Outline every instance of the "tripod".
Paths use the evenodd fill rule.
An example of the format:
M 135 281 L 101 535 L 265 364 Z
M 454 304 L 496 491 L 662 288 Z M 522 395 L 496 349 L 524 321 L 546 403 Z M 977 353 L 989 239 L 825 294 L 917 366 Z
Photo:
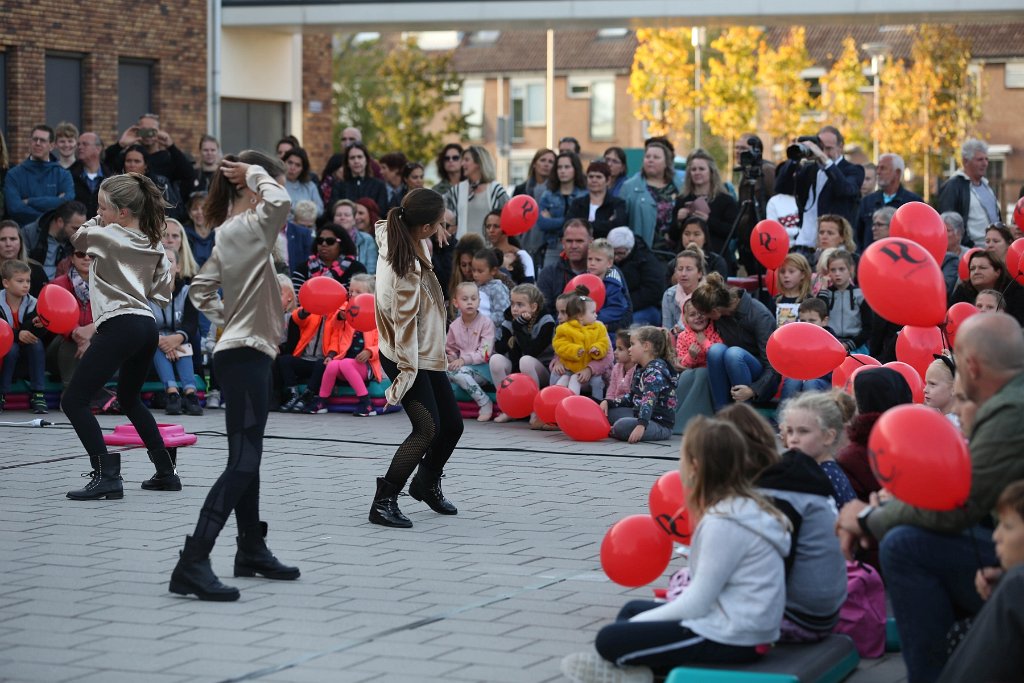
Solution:
M 748 212 L 752 212 L 754 225 L 766 218 L 758 198 L 758 177 L 753 177 L 744 167 L 741 188 L 749 189 L 749 196 L 741 202 L 739 210 L 722 248 L 719 253 L 725 259 L 725 253 L 733 239 L 739 226 Z M 757 277 L 758 289 L 758 299 L 763 301 L 768 297 L 764 281 L 765 269 L 757 259 L 753 259 L 754 263 L 754 273 Z

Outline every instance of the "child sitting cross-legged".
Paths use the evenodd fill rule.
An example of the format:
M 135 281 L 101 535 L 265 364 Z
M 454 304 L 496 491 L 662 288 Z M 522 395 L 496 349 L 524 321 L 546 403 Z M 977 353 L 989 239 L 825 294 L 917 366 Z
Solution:
M 358 404 L 353 414 L 358 417 L 370 417 L 378 414 L 371 402 L 366 382 L 370 378 L 380 383 L 383 376 L 379 358 L 377 329 L 366 332 L 356 330 L 347 320 L 347 303 L 327 323 L 325 329 L 327 354 L 318 397 L 313 406 L 317 412 L 325 412 L 324 404 L 331 395 L 339 376 L 353 388 Z M 374 294 L 375 276 L 363 273 L 353 276 L 348 289 L 349 299 L 363 293 Z
M 602 402 L 601 407 L 612 423 L 611 437 L 632 442 L 670 439 L 674 425 L 676 401 L 676 375 L 673 369 L 674 353 L 668 331 L 654 326 L 642 326 L 630 332 L 629 357 L 636 365 L 629 393 L 620 399 Z
M 582 374 L 591 360 L 604 358 L 608 354 L 610 342 L 608 332 L 603 323 L 598 321 L 595 301 L 589 297 L 587 287 L 577 286 L 575 296 L 568 298 L 565 304 L 567 320 L 556 328 L 552 344 L 555 352 L 561 361 L 564 372 L 552 375 L 553 383 L 567 387 L 576 394 L 580 393 L 582 387 L 587 381 Z
M 488 360 L 494 345 L 495 329 L 493 322 L 479 311 L 480 298 L 477 285 L 472 282 L 463 282 L 458 285 L 453 293 L 453 303 L 459 314 L 451 324 L 447 333 L 446 346 L 449 380 L 467 392 L 479 407 L 478 421 L 488 422 L 493 414 L 493 406 L 489 397 L 481 387 L 481 383 L 491 385 L 491 377 Z

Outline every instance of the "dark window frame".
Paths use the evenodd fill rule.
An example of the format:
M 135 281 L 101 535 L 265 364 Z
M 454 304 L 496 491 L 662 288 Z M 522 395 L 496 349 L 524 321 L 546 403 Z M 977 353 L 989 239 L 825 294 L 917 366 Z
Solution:
M 54 126 L 62 121 L 68 121 L 81 130 L 83 126 L 84 110 L 84 54 L 78 53 L 55 51 L 45 53 L 44 68 L 45 118 L 49 125 Z M 77 67 L 77 107 L 67 105 L 68 100 L 73 99 L 67 95 L 70 87 L 68 83 L 58 82 L 51 82 L 51 65 L 64 64 L 74 63 Z M 61 106 L 56 105 L 60 102 Z

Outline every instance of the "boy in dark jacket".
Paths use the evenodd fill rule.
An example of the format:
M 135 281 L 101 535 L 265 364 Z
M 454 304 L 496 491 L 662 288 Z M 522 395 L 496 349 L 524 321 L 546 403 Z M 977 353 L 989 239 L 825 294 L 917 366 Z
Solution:
M 43 392 L 45 379 L 45 348 L 42 340 L 45 330 L 39 326 L 36 314 L 36 298 L 29 294 L 31 283 L 31 270 L 27 263 L 13 259 L 5 262 L 0 272 L 3 288 L 0 292 L 0 318 L 10 326 L 14 335 L 14 341 L 9 351 L 0 361 L 0 413 L 3 409 L 19 358 L 24 354 L 28 362 L 29 376 L 31 391 L 30 406 L 35 414 L 44 414 L 48 412 Z

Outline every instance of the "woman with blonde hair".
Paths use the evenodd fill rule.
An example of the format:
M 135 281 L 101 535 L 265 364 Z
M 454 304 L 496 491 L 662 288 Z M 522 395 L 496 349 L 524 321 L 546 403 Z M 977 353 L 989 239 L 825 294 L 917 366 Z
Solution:
M 463 151 L 462 160 L 463 180 L 449 190 L 447 197 L 448 206 L 455 211 L 458 225 L 456 236 L 460 238 L 469 231 L 481 235 L 485 217 L 491 210 L 499 210 L 508 202 L 509 198 L 504 188 L 496 179 L 496 170 L 494 160 L 485 148 L 472 144 Z
M 180 269 L 179 274 L 185 282 L 189 282 L 199 270 L 197 263 L 194 257 L 187 233 L 181 222 L 173 218 L 166 218 L 162 239 L 165 250 L 174 252 L 177 257 L 177 263 Z
M 686 174 L 682 190 L 673 207 L 673 223 L 668 235 L 674 245 L 678 244 L 682 230 L 682 224 L 691 216 L 696 216 L 706 221 L 708 228 L 709 243 L 705 249 L 722 254 L 740 207 L 736 201 L 726 190 L 719 171 L 713 157 L 701 148 L 690 153 L 686 162 Z M 735 258 L 733 254 L 723 254 L 731 269 L 735 271 Z

